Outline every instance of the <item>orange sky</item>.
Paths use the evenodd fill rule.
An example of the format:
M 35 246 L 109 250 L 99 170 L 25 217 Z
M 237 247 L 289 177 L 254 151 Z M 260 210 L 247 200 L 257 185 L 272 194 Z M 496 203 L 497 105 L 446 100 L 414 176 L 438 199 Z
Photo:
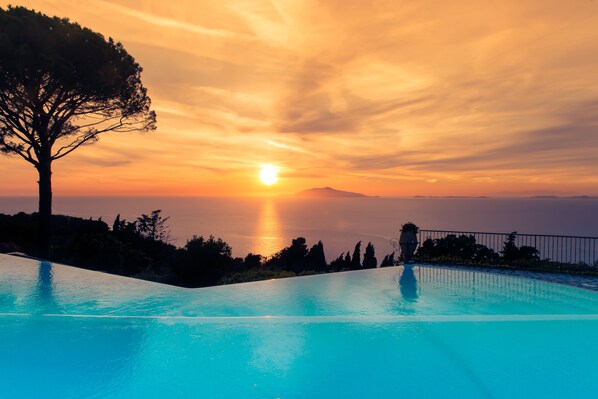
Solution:
M 59 195 L 252 195 L 291 193 L 312 187 L 327 186 L 374 195 L 479 195 L 598 194 L 598 2 L 590 0 L 463 1 L 225 0 L 126 1 L 32 0 L 10 2 L 70 19 L 121 42 L 144 68 L 143 79 L 158 114 L 158 131 L 148 134 L 105 134 L 97 144 L 80 149 L 54 164 L 54 194 Z M 35 169 L 20 159 L 0 157 L 0 195 L 36 195 Z M 258 180 L 260 164 L 273 163 L 281 169 L 279 182 L 268 188 Z

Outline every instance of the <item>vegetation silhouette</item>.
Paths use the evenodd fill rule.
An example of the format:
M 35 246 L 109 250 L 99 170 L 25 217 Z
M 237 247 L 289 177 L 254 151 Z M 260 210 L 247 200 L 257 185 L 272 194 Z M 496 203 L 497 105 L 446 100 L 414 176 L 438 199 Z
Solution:
M 351 270 L 358 270 L 362 267 L 361 260 L 361 241 L 359 241 L 355 246 L 351 261 Z
M 0 152 L 19 156 L 34 166 L 38 173 L 39 197 L 38 231 L 39 249 L 44 256 L 49 255 L 52 206 L 52 162 L 66 156 L 81 146 L 96 142 L 102 133 L 111 132 L 152 131 L 156 126 L 156 114 L 150 110 L 151 101 L 141 81 L 142 68 L 125 50 L 121 44 L 70 21 L 65 18 L 51 17 L 23 7 L 0 8 Z
M 130 222 L 117 216 L 112 225 L 112 229 L 103 221 L 56 215 L 52 216 L 52 227 L 51 256 L 48 260 L 89 269 L 187 287 L 199 287 L 285 277 L 373 268 L 377 267 L 375 248 L 371 242 L 366 245 L 362 263 L 360 261 L 361 241 L 355 245 L 352 256 L 349 250 L 327 264 L 323 244 L 320 240 L 309 249 L 305 238 L 299 237 L 292 240 L 289 246 L 268 257 L 252 253 L 247 254 L 244 258 L 233 257 L 231 246 L 220 238 L 193 236 L 183 248 L 178 248 L 168 242 L 168 217 L 163 217 L 160 210 L 155 210 Z M 477 243 L 474 236 L 449 234 L 442 238 L 425 240 L 415 255 L 417 262 L 496 267 L 507 267 L 540 270 L 567 271 L 590 274 L 598 274 L 596 267 L 560 263 L 540 259 L 537 248 L 517 245 L 514 231 L 504 243 L 500 253 Z M 39 242 L 34 238 L 38 227 L 39 214 L 19 213 L 15 215 L 0 215 L 0 252 L 20 252 L 34 256 L 39 253 Z M 395 266 L 399 261 L 393 252 L 385 256 L 379 267 Z M 404 272 L 405 280 L 399 283 L 406 286 L 404 296 L 409 297 L 412 290 L 409 286 L 410 275 Z M 40 276 L 47 276 L 44 270 L 40 269 Z
M 377 260 L 375 256 L 375 249 L 372 243 L 370 241 L 366 247 L 366 249 L 364 255 L 363 264 L 363 268 L 369 269 L 370 268 L 376 268 L 377 266 Z
M 352 263 L 351 261 L 351 257 L 349 252 L 347 252 L 345 256 L 345 253 L 341 253 L 341 255 L 330 263 L 330 266 L 331 270 L 335 272 L 347 270 L 351 270 Z
M 394 252 L 392 252 L 384 257 L 382 263 L 381 261 L 380 267 L 385 267 L 394 266 L 395 264 Z
M 143 214 L 139 217 L 137 219 L 135 226 L 138 234 L 143 237 L 158 241 L 169 242 L 170 240 L 170 231 L 167 227 L 166 223 L 171 217 L 162 218 L 161 214 L 161 210 L 153 210 L 150 215 Z
M 529 246 L 525 246 L 517 247 L 515 243 L 517 232 L 513 232 L 509 234 L 506 242 L 504 244 L 503 249 L 501 252 L 503 260 L 513 263 L 514 262 L 520 262 L 531 263 L 536 262 L 540 260 L 539 251 L 534 247 Z
M 177 260 L 174 266 L 175 273 L 180 278 L 179 282 L 183 285 L 190 286 L 203 286 L 216 285 L 225 273 L 231 269 L 233 261 L 231 247 L 220 238 L 216 239 L 211 235 L 207 240 L 200 236 L 195 236 L 186 243 L 185 247 L 177 251 Z
M 52 216 L 51 260 L 84 268 L 140 278 L 187 287 L 198 287 L 292 276 L 314 274 L 345 270 L 353 270 L 355 266 L 349 253 L 341 255 L 342 265 L 335 265 L 334 261 L 329 265 L 326 261 L 323 242 L 319 241 L 308 249 L 305 238 L 299 237 L 291 241 L 291 245 L 268 257 L 252 253 L 242 258 L 233 258 L 231 247 L 220 238 L 195 236 L 188 240 L 184 247 L 178 248 L 169 243 L 168 217 L 163 217 L 161 210 L 155 210 L 148 214 L 143 214 L 131 223 L 117 215 L 110 229 L 104 221 L 57 215 Z M 15 215 L 0 215 L 0 252 L 13 252 L 18 251 L 31 255 L 39 254 L 38 242 L 32 238 L 38 226 L 37 222 L 38 214 L 19 213 Z M 364 266 L 377 267 L 374 246 L 369 242 L 364 259 Z M 359 250 L 361 243 L 357 243 L 355 259 L 359 259 Z
M 283 249 L 271 257 L 266 263 L 267 266 L 271 268 L 284 268 L 287 270 L 297 273 L 304 271 L 306 264 L 306 260 L 308 253 L 308 251 L 305 238 L 299 237 L 292 240 L 291 246 Z
M 313 246 L 309 251 L 305 259 L 307 265 L 317 272 L 323 272 L 327 271 L 328 267 L 325 256 L 323 244 L 320 240 L 318 243 Z
M 474 266 L 508 268 L 554 272 L 561 272 L 591 274 L 598 274 L 598 262 L 587 264 L 583 262 L 559 261 L 541 258 L 539 250 L 535 247 L 527 245 L 516 246 L 517 232 L 512 232 L 507 237 L 502 246 L 502 250 L 498 252 L 484 245 L 478 244 L 473 234 L 448 234 L 444 237 L 433 239 L 429 238 L 424 241 L 417 251 L 415 259 L 421 263 L 454 264 L 465 266 Z
M 462 235 L 448 234 L 446 237 L 437 239 L 426 239 L 418 249 L 416 253 L 416 260 L 442 258 L 459 260 L 465 263 L 491 264 L 500 262 L 500 255 L 493 250 L 481 244 L 477 244 L 474 236 L 470 235 Z

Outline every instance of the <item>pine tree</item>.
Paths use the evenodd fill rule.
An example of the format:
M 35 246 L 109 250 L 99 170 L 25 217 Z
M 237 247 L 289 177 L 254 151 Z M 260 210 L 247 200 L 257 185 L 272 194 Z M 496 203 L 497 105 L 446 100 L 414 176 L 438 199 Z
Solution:
M 350 252 L 347 252 L 347 253 L 344 260 L 343 265 L 343 269 L 348 270 L 350 270 L 352 262 L 350 254 Z
M 377 260 L 375 256 L 375 249 L 371 242 L 369 242 L 365 250 L 363 262 L 363 268 L 376 268 L 377 264 Z
M 344 253 L 341 253 L 341 255 L 330 263 L 330 268 L 331 270 L 336 272 L 340 271 L 343 267 L 344 259 Z
M 170 217 L 163 218 L 161 215 L 161 210 L 153 210 L 150 215 L 143 214 L 137 218 L 137 232 L 140 236 L 152 239 L 157 241 L 168 242 L 170 239 L 170 232 L 166 224 Z
M 386 255 L 383 260 L 380 266 L 381 267 L 385 267 L 394 266 L 394 251 L 393 253 Z
M 314 271 L 326 271 L 328 265 L 327 265 L 324 252 L 323 244 L 320 240 L 318 243 L 312 246 L 306 257 L 307 268 L 313 268 Z
M 351 264 L 351 268 L 352 270 L 356 270 L 361 269 L 362 265 L 361 264 L 361 255 L 360 251 L 361 245 L 361 241 L 359 241 L 356 245 L 353 254 Z
M 117 215 L 113 223 L 113 225 L 112 230 L 115 232 L 119 231 L 120 227 L 121 227 L 120 214 L 117 214 Z

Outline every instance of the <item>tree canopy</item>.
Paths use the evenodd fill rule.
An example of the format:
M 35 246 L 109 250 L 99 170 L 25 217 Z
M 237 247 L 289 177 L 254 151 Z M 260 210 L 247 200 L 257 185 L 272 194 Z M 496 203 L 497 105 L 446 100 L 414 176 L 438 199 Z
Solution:
M 140 78 L 142 69 L 120 44 L 64 18 L 52 17 L 21 7 L 9 7 L 5 10 L 0 7 L 0 150 L 6 153 L 17 154 L 37 167 L 47 156 L 51 160 L 62 158 L 80 146 L 97 140 L 100 134 L 109 131 L 155 130 L 156 115 L 150 109 L 150 100 Z
M 364 255 L 363 264 L 363 268 L 376 268 L 377 266 L 377 259 L 375 256 L 375 249 L 372 243 L 370 242 L 369 242 L 366 247 Z

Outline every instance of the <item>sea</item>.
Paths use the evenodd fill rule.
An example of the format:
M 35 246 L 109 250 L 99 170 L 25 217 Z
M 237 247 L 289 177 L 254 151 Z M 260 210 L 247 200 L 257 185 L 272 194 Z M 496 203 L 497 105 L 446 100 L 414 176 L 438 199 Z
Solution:
M 375 246 L 378 259 L 394 250 L 391 241 L 399 236 L 402 224 L 412 222 L 425 229 L 508 233 L 514 231 L 521 233 L 587 236 L 598 237 L 598 198 L 409 198 L 383 197 L 300 199 L 296 198 L 223 198 L 201 197 L 54 197 L 53 213 L 104 220 L 110 227 L 119 213 L 121 220 L 133 221 L 141 215 L 159 209 L 167 220 L 173 245 L 182 246 L 195 235 L 207 237 L 211 235 L 222 239 L 231 245 L 234 256 L 244 256 L 249 253 L 268 256 L 291 244 L 292 238 L 305 237 L 309 246 L 322 240 L 328 262 L 344 252 L 352 251 L 358 241 L 362 241 L 362 250 L 369 241 Z M 0 197 L 0 213 L 10 214 L 36 211 L 37 197 Z

